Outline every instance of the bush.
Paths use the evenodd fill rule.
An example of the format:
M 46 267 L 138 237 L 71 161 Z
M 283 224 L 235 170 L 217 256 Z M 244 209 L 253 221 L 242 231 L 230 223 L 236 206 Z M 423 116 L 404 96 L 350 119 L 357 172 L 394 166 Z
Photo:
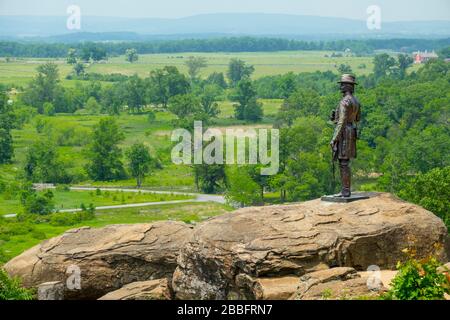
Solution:
M 58 212 L 51 214 L 49 223 L 54 226 L 70 226 L 75 224 L 78 223 L 77 217 L 75 213 Z
M 83 203 L 81 206 L 82 211 L 74 213 L 60 212 L 53 213 L 50 217 L 49 223 L 54 226 L 71 226 L 80 223 L 84 221 L 91 220 L 95 218 L 95 207 L 91 204 L 87 208 Z
M 19 278 L 10 278 L 4 269 L 0 267 L 0 300 L 31 300 L 35 297 L 33 291 L 22 287 Z
M 421 260 L 414 259 L 414 254 L 411 254 L 409 259 L 404 263 L 399 263 L 397 267 L 399 271 L 397 275 L 392 281 L 392 288 L 381 298 L 391 300 L 443 300 L 446 293 L 450 294 L 450 278 L 448 272 L 445 274 L 437 270 L 443 266 L 435 257 L 431 257 Z
M 51 213 L 54 209 L 53 193 L 49 190 L 42 194 L 38 193 L 33 190 L 26 190 L 22 192 L 21 196 L 23 207 L 24 205 L 25 212 L 30 214 L 47 215 Z

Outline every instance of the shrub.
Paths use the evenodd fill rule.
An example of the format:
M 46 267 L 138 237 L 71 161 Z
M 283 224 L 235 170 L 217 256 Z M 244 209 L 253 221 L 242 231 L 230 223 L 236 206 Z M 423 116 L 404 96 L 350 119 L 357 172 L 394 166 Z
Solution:
M 35 297 L 33 291 L 22 287 L 19 278 L 10 278 L 4 269 L 0 268 L 0 300 L 31 300 Z
M 78 223 L 76 214 L 73 213 L 59 212 L 58 212 L 51 214 L 49 223 L 54 226 L 70 226 L 75 224 Z
M 42 194 L 38 193 L 33 190 L 28 189 L 23 191 L 21 197 L 22 203 L 24 207 L 26 213 L 44 215 L 50 214 L 54 209 L 53 194 L 51 190 L 48 190 Z
M 421 260 L 414 259 L 414 254 L 411 254 L 409 259 L 404 263 L 400 263 L 396 266 L 399 271 L 396 277 L 392 280 L 392 288 L 381 298 L 391 300 L 444 300 L 444 293 L 450 294 L 450 280 L 448 274 L 441 273 L 439 269 L 443 266 L 435 257 L 431 257 Z
M 80 223 L 84 221 L 91 220 L 95 218 L 95 207 L 91 204 L 87 208 L 83 203 L 81 206 L 81 211 L 75 213 L 59 212 L 54 213 L 51 215 L 49 223 L 54 226 L 71 226 Z

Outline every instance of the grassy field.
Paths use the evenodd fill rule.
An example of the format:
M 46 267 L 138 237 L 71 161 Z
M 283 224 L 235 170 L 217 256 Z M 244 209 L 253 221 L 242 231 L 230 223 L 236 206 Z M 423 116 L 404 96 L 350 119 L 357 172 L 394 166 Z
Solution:
M 86 71 L 105 74 L 118 73 L 129 75 L 137 74 L 144 77 L 148 76 L 150 71 L 169 65 L 178 67 L 182 72 L 186 73 L 187 69 L 184 63 L 189 56 L 201 56 L 206 58 L 208 66 L 200 73 L 204 78 L 213 72 L 226 72 L 230 59 L 237 58 L 244 60 L 255 67 L 254 78 L 270 75 L 275 75 L 293 72 L 336 71 L 336 66 L 343 64 L 349 64 L 357 75 L 369 74 L 373 70 L 372 57 L 339 57 L 335 58 L 327 57 L 333 52 L 321 51 L 286 51 L 284 52 L 259 52 L 237 53 L 188 53 L 166 54 L 150 54 L 140 55 L 138 61 L 132 64 L 125 61 L 125 56 L 112 57 L 104 63 L 94 63 L 87 66 Z M 47 61 L 52 61 L 58 64 L 61 77 L 64 85 L 69 86 L 75 85 L 76 81 L 64 79 L 71 72 L 72 67 L 66 64 L 64 59 L 50 59 L 22 58 L 8 62 L 0 59 L 0 83 L 14 84 L 18 86 L 23 86 L 35 75 L 37 66 Z M 362 65 L 367 66 L 362 69 Z
M 366 64 L 367 68 L 361 70 L 360 74 L 371 72 L 372 68 L 371 57 L 363 57 L 359 58 L 355 57 L 329 58 L 324 55 L 331 55 L 332 52 L 320 51 L 286 51 L 284 52 L 261 52 L 239 53 L 188 53 L 164 54 L 140 55 L 139 60 L 134 64 L 126 63 L 124 56 L 114 57 L 104 64 L 95 64 L 90 67 L 90 72 L 109 73 L 117 73 L 132 74 L 137 73 L 138 75 L 145 76 L 153 69 L 160 68 L 166 65 L 172 65 L 178 67 L 181 71 L 186 72 L 187 70 L 184 64 L 186 60 L 189 56 L 201 56 L 206 58 L 208 67 L 202 70 L 202 76 L 206 76 L 214 71 L 219 72 L 226 72 L 230 59 L 234 58 L 238 58 L 254 66 L 255 70 L 254 78 L 257 78 L 268 75 L 283 74 L 289 72 L 307 72 L 336 70 L 335 66 L 344 63 L 350 64 L 356 72 L 361 64 Z
M 71 191 L 53 190 L 55 206 L 57 210 L 80 208 L 81 204 L 83 204 L 87 206 L 92 203 L 95 207 L 100 206 L 118 205 L 134 203 L 140 203 L 166 201 L 191 199 L 193 197 L 184 195 L 164 194 L 141 193 L 112 191 Z M 22 207 L 18 199 L 5 199 L 5 195 L 0 194 L 0 215 L 22 212 Z
M 189 166 L 172 164 L 170 160 L 170 152 L 172 145 L 170 138 L 173 127 L 171 121 L 176 118 L 173 114 L 166 112 L 157 112 L 155 120 L 150 122 L 146 114 L 132 115 L 125 113 L 115 118 L 126 135 L 120 146 L 124 151 L 136 142 L 142 142 L 148 146 L 152 154 L 158 156 L 164 167 L 160 170 L 155 170 L 145 180 L 143 186 L 161 190 L 194 191 L 194 178 L 192 174 L 192 170 Z M 45 129 L 39 134 L 36 129 L 36 118 L 19 130 L 13 130 L 13 136 L 15 155 L 13 164 L 0 165 L 0 175 L 7 180 L 14 180 L 16 175 L 22 170 L 25 160 L 27 150 L 36 140 L 49 138 L 55 142 L 62 131 L 67 128 L 74 128 L 75 135 L 87 137 L 85 143 L 89 142 L 88 136 L 92 132 L 92 128 L 104 115 L 58 115 L 56 116 L 39 116 L 40 121 L 45 122 Z M 88 163 L 86 155 L 86 145 L 74 146 L 58 146 L 60 158 L 65 164 L 69 173 L 85 175 L 85 168 Z M 253 128 L 258 126 L 237 121 L 233 117 L 234 108 L 232 102 L 224 101 L 218 104 L 221 112 L 215 126 L 219 128 L 238 126 L 242 128 Z M 90 181 L 85 177 L 80 185 L 107 186 L 135 186 L 135 179 L 110 182 L 98 182 Z M 271 99 L 261 99 L 266 117 L 274 116 L 281 105 L 283 100 Z M 271 127 L 270 121 L 266 121 L 263 127 Z
M 16 256 L 25 250 L 37 244 L 43 240 L 56 236 L 67 230 L 83 226 L 99 227 L 114 224 L 150 223 L 155 221 L 170 220 L 183 221 L 187 223 L 192 223 L 204 220 L 210 217 L 226 213 L 233 209 L 227 206 L 214 203 L 187 203 L 182 206 L 171 204 L 137 208 L 132 208 L 103 211 L 97 211 L 95 219 L 83 222 L 78 225 L 70 226 L 54 226 L 47 223 L 33 224 L 31 230 L 21 230 L 25 232 L 5 237 L 0 233 L 0 251 L 4 252 L 7 258 Z M 6 227 L 10 224 L 19 224 L 14 221 L 8 221 Z M 2 220 L 0 222 L 0 232 L 2 230 Z

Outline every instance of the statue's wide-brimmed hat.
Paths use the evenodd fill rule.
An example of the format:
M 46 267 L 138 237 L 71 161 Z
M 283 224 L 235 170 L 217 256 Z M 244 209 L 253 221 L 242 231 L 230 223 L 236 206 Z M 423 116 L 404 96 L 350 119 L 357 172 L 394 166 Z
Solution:
M 340 81 L 337 82 L 340 83 L 347 83 L 355 85 L 357 85 L 355 76 L 350 74 L 343 74 L 341 77 Z

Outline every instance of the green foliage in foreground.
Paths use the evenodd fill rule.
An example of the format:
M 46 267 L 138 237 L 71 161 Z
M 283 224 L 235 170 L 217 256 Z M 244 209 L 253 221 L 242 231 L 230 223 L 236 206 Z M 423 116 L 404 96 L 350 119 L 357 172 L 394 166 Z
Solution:
M 445 273 L 443 273 L 437 269 L 442 268 L 442 265 L 436 258 L 432 257 L 422 260 L 415 260 L 412 255 L 409 260 L 404 263 L 399 263 L 397 267 L 399 271 L 398 275 L 392 280 L 392 288 L 384 295 L 380 298 L 388 300 L 444 300 L 444 294 L 450 294 L 450 283 L 449 270 Z
M 21 281 L 17 278 L 10 278 L 4 269 L 0 268 L 0 300 L 32 300 L 34 297 L 33 291 L 25 288 L 21 287 Z

